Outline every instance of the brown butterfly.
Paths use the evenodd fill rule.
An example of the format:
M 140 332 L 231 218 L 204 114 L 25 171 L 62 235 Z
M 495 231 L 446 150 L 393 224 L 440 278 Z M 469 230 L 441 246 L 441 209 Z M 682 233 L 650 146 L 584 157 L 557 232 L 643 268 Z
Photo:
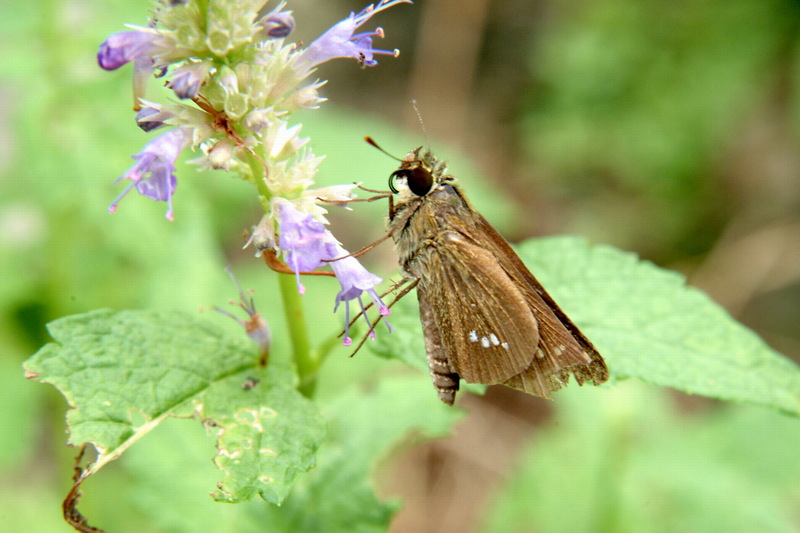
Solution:
M 430 373 L 441 400 L 452 406 L 462 378 L 470 383 L 501 384 L 544 398 L 552 398 L 550 393 L 565 385 L 572 373 L 581 385 L 590 379 L 597 386 L 608 379 L 608 371 L 602 356 L 551 298 L 507 242 L 471 205 L 453 177 L 447 174 L 445 164 L 420 147 L 408 153 L 390 179 L 388 233 L 395 243 L 407 284 L 399 296 L 416 287 Z

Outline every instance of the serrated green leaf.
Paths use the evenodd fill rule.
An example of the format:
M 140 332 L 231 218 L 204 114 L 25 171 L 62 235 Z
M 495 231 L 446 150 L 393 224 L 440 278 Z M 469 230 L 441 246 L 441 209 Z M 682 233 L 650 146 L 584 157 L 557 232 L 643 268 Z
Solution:
M 71 407 L 67 415 L 70 445 L 93 444 L 99 456 L 86 470 L 90 475 L 118 456 L 168 417 L 196 417 L 216 434 L 219 454 L 215 462 L 226 474 L 217 497 L 226 501 L 244 501 L 257 494 L 278 504 L 285 497 L 296 474 L 313 467 L 315 451 L 325 434 L 321 419 L 313 405 L 295 391 L 296 377 L 288 361 L 275 356 L 266 370 L 257 367 L 258 355 L 255 346 L 243 340 L 229 338 L 213 325 L 186 314 L 133 311 L 116 312 L 102 310 L 59 319 L 48 326 L 56 343 L 48 344 L 26 362 L 26 371 L 34 380 L 52 384 L 64 395 Z M 249 390 L 242 385 L 252 374 L 261 381 Z
M 527 241 L 518 247 L 520 257 L 567 314 L 596 345 L 606 359 L 612 376 L 618 379 L 636 378 L 646 382 L 712 398 L 766 406 L 800 416 L 800 367 L 772 349 L 754 333 L 734 320 L 727 312 L 699 290 L 686 286 L 683 276 L 638 259 L 635 255 L 605 246 L 590 246 L 580 238 L 554 237 Z M 425 353 L 415 302 L 408 296 L 396 305 L 392 319 L 397 331 L 393 334 L 380 336 L 368 345 L 370 350 L 383 357 L 400 359 L 419 369 L 426 370 Z
M 244 349 L 243 344 L 232 342 L 208 324 L 203 324 L 184 314 L 125 311 L 116 313 L 106 309 L 67 317 L 49 323 L 48 330 L 56 342 L 45 346 L 25 363 L 25 368 L 35 380 L 52 384 L 62 392 L 72 408 L 67 416 L 70 433 L 69 444 L 75 446 L 88 442 L 93 444 L 99 453 L 98 463 L 103 463 L 113 454 L 150 427 L 160 417 L 169 416 L 187 400 L 204 391 L 213 383 L 254 365 L 254 350 Z
M 195 432 L 179 432 L 174 421 L 130 451 L 133 460 L 124 464 L 141 484 L 136 486 L 135 497 L 138 511 L 156 521 L 165 531 L 178 532 L 213 531 L 217 532 L 256 533 L 267 531 L 274 533 L 375 533 L 387 531 L 392 515 L 400 504 L 396 501 L 385 502 L 377 499 L 370 479 L 377 463 L 404 444 L 409 446 L 422 439 L 435 438 L 449 432 L 455 422 L 463 417 L 465 411 L 444 406 L 430 391 L 430 384 L 409 370 L 405 375 L 401 370 L 378 380 L 373 387 L 347 385 L 339 389 L 339 394 L 326 403 L 324 410 L 329 423 L 329 438 L 319 452 L 318 467 L 298 479 L 285 503 L 279 507 L 258 500 L 234 506 L 203 506 L 203 499 L 191 494 L 191 489 L 207 477 L 189 468 L 204 456 L 204 449 Z M 168 456 L 150 457 L 159 451 L 153 440 L 165 443 L 175 440 L 188 451 L 178 456 L 175 450 Z
M 319 467 L 298 481 L 291 496 L 281 508 L 263 507 L 253 516 L 261 528 L 272 532 L 311 533 L 323 531 L 327 533 L 376 533 L 386 531 L 391 517 L 398 506 L 396 502 L 381 502 L 377 498 L 369 480 L 370 474 L 377 460 L 382 457 L 405 436 L 413 435 L 416 440 L 441 437 L 450 431 L 454 423 L 463 416 L 463 411 L 442 404 L 430 390 L 430 384 L 416 376 L 395 375 L 379 381 L 371 389 L 351 388 L 326 406 L 327 417 L 330 421 L 329 440 L 320 451 Z
M 195 408 L 211 433 L 216 433 L 218 453 L 214 463 L 227 474 L 212 496 L 218 501 L 233 503 L 247 501 L 257 494 L 271 503 L 281 504 L 288 493 L 288 488 L 298 473 L 307 471 L 314 467 L 317 450 L 325 433 L 324 420 L 315 405 L 299 393 L 293 385 L 295 380 L 294 372 L 288 366 L 272 365 L 266 369 L 240 374 L 227 379 L 211 393 L 194 400 Z
M 607 361 L 611 375 L 619 379 L 633 377 L 646 382 L 712 398 L 765 406 L 800 416 L 800 367 L 772 349 L 754 333 L 734 320 L 727 312 L 699 290 L 686 286 L 683 276 L 638 259 L 634 254 L 620 251 L 607 246 L 591 246 L 581 239 L 558 237 L 527 241 L 519 246 L 520 255 L 530 269 L 563 309 L 593 342 Z

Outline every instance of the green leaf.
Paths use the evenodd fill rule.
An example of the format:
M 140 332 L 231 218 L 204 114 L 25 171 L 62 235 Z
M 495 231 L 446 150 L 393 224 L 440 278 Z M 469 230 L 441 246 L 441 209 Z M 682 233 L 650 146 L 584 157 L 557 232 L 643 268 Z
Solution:
M 68 444 L 76 446 L 91 442 L 99 456 L 87 469 L 89 475 L 96 472 L 169 417 L 193 417 L 202 421 L 207 430 L 216 434 L 218 453 L 215 462 L 226 474 L 215 497 L 228 501 L 244 501 L 256 494 L 279 504 L 285 497 L 296 474 L 313 466 L 315 452 L 324 435 L 321 417 L 312 404 L 295 391 L 296 377 L 288 361 L 276 356 L 265 370 L 257 367 L 258 356 L 255 346 L 243 340 L 229 338 L 213 325 L 186 314 L 102 310 L 60 319 L 49 324 L 49 331 L 57 343 L 48 344 L 25 363 L 27 375 L 35 380 L 52 384 L 64 395 L 70 406 L 67 418 L 70 435 Z M 242 387 L 251 375 L 260 381 L 254 388 Z
M 431 393 L 430 384 L 399 364 L 392 364 L 392 371 L 374 380 L 374 385 L 340 384 L 335 395 L 331 395 L 324 405 L 329 438 L 319 451 L 318 466 L 309 473 L 299 477 L 286 501 L 279 507 L 257 500 L 233 506 L 208 505 L 208 497 L 195 491 L 197 485 L 208 481 L 208 475 L 194 466 L 200 461 L 206 462 L 207 446 L 196 428 L 186 431 L 178 421 L 170 421 L 126 455 L 124 483 L 138 512 L 162 530 L 178 533 L 201 531 L 252 533 L 268 531 L 275 533 L 325 532 L 329 533 L 386 531 L 392 515 L 399 505 L 396 501 L 383 502 L 376 497 L 369 478 L 384 457 L 418 441 L 443 435 L 465 414 L 463 410 L 446 407 Z M 327 364 L 344 365 L 353 360 L 343 360 Z M 163 448 L 171 444 L 175 447 L 164 454 Z M 86 505 L 93 502 L 98 498 L 87 498 Z M 377 366 L 389 367 L 385 362 Z
M 519 246 L 519 255 L 556 301 L 598 348 L 607 361 L 611 375 L 619 379 L 634 377 L 646 382 L 712 398 L 764 406 L 800 416 L 800 367 L 772 349 L 754 333 L 734 320 L 727 312 L 699 290 L 686 286 L 683 276 L 638 259 L 635 255 L 605 246 L 590 246 L 582 240 L 568 237 L 560 237 L 528 241 Z
M 416 440 L 440 437 L 450 432 L 452 426 L 464 415 L 462 410 L 444 405 L 437 399 L 428 382 L 413 375 L 397 374 L 378 381 L 368 388 L 351 388 L 326 405 L 327 417 L 330 421 L 329 440 L 320 451 L 319 467 L 298 481 L 293 490 L 292 495 L 282 507 L 263 506 L 254 517 L 262 531 L 301 533 L 325 532 L 330 533 L 348 533 L 354 531 L 364 533 L 387 531 L 391 517 L 399 505 L 395 502 L 379 502 L 368 478 L 376 462 L 404 437 Z
M 699 290 L 686 286 L 683 276 L 638 259 L 635 255 L 606 246 L 590 246 L 581 239 L 570 237 L 556 237 L 526 241 L 517 248 L 522 259 L 559 305 L 595 344 L 606 359 L 612 376 L 618 379 L 636 378 L 646 382 L 712 398 L 765 406 L 800 416 L 800 367 L 772 349 L 754 333 L 734 320 L 727 312 Z M 379 335 L 375 342 L 368 343 L 370 350 L 383 357 L 399 359 L 426 372 L 425 351 L 414 299 L 407 297 L 396 305 L 391 319 L 397 330 L 393 335 Z
M 218 501 L 236 503 L 250 500 L 256 494 L 275 504 L 281 504 L 297 473 L 307 471 L 315 466 L 316 453 L 325 432 L 324 420 L 315 405 L 296 390 L 293 370 L 289 366 L 272 365 L 250 373 L 240 374 L 225 381 L 229 386 L 194 401 L 196 411 L 202 418 L 211 432 L 218 434 L 216 465 L 227 474 L 219 486 L 219 490 L 212 495 Z

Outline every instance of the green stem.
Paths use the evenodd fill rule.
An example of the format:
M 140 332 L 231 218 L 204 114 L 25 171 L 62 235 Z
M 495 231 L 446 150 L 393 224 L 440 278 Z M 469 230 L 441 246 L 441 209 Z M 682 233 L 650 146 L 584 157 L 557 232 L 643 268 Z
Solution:
M 248 156 L 249 161 L 249 165 L 252 171 L 254 180 L 259 193 L 266 201 L 272 196 L 263 177 L 265 171 L 263 165 L 254 156 Z
M 298 389 L 305 396 L 311 398 L 315 392 L 317 377 L 317 371 L 319 367 L 319 358 L 313 353 L 309 343 L 308 334 L 304 317 L 301 298 L 298 292 L 295 280 L 292 276 L 278 273 L 278 280 L 285 312 L 293 353 L 293 359 L 296 365 L 300 383 Z
M 316 388 L 317 374 L 320 363 L 320 358 L 311 348 L 308 337 L 308 333 L 304 317 L 302 302 L 294 277 L 284 274 L 278 273 L 277 277 L 283 303 L 290 340 L 292 347 L 292 353 L 298 374 L 299 382 L 298 390 L 305 396 L 309 398 L 313 397 Z M 264 168 L 261 162 L 251 156 L 249 162 L 255 178 L 255 183 L 262 198 L 262 203 L 267 204 L 271 194 L 263 177 Z

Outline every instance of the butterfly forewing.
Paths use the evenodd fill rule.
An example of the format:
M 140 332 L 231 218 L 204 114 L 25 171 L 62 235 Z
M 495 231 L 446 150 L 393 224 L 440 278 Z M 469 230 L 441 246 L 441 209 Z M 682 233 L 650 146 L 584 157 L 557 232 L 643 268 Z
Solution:
M 560 308 L 529 270 L 507 242 L 480 214 L 475 213 L 479 228 L 488 249 L 493 250 L 504 271 L 524 293 L 529 306 L 539 323 L 540 347 L 542 352 L 527 371 L 509 380 L 506 385 L 534 394 L 531 388 L 540 389 L 542 381 L 541 374 L 544 370 L 549 390 L 554 391 L 565 385 L 570 373 L 574 374 L 580 385 L 589 380 L 598 385 L 608 380 L 608 370 L 602 358 L 594 346 Z M 554 365 L 548 365 L 543 369 L 539 363 L 542 359 L 553 361 Z
M 426 293 L 426 299 L 437 302 L 432 310 L 451 368 L 468 382 L 490 384 L 501 383 L 527 369 L 539 342 L 536 318 L 531 312 L 524 295 L 504 272 L 495 258 L 486 250 L 469 243 L 456 231 L 439 236 L 438 243 L 427 249 L 426 262 L 434 268 L 429 270 L 429 282 L 421 285 L 419 290 Z

